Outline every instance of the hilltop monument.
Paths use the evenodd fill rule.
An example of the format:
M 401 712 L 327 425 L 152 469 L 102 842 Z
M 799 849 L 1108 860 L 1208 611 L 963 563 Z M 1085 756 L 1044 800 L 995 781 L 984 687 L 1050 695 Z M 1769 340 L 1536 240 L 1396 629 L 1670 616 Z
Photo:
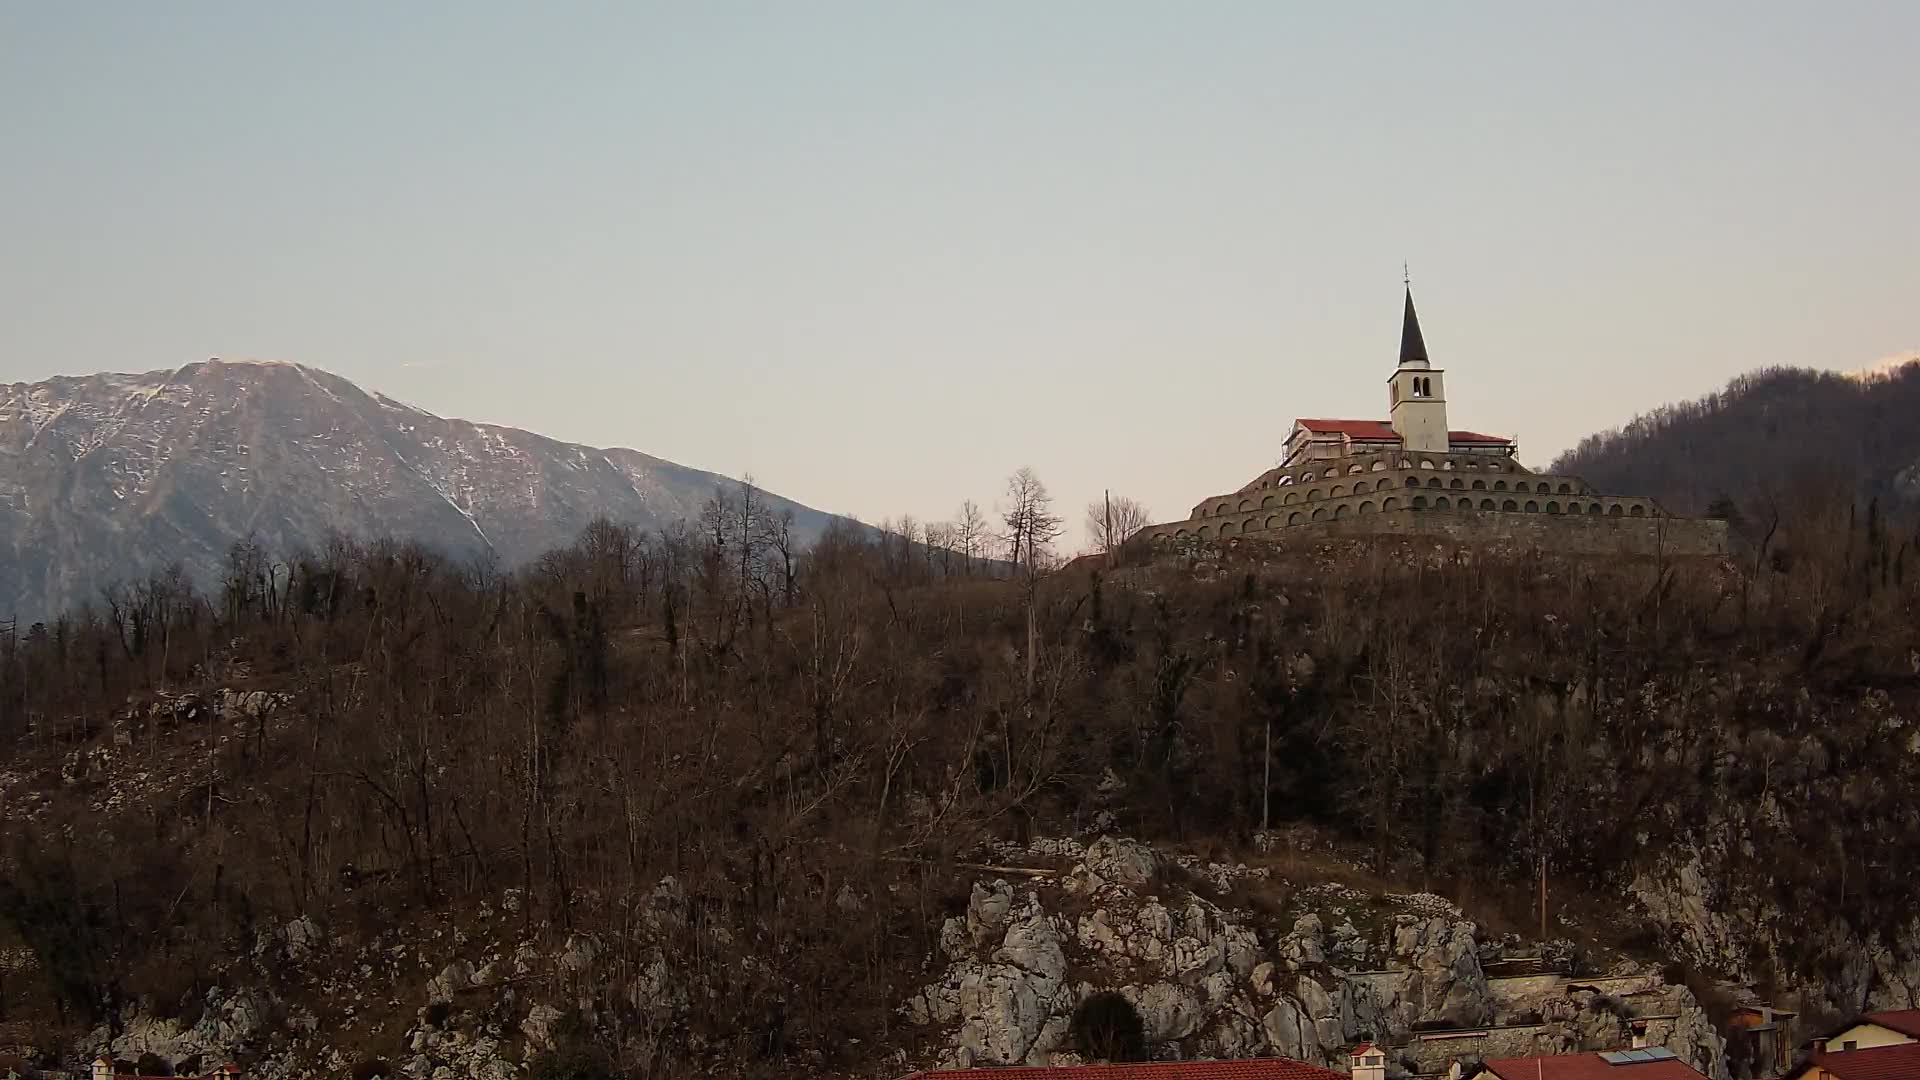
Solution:
M 1428 535 L 1464 541 L 1503 541 L 1574 553 L 1677 554 L 1724 554 L 1728 536 L 1724 521 L 1673 516 L 1649 497 L 1597 492 L 1578 477 L 1535 473 L 1519 463 L 1517 442 L 1510 438 L 1449 427 L 1445 371 L 1431 363 L 1408 285 L 1398 361 L 1387 380 L 1388 419 L 1296 418 L 1280 449 L 1280 463 L 1234 491 L 1204 499 L 1185 520 L 1147 527 L 1135 535 L 1158 547 L 1326 536 Z

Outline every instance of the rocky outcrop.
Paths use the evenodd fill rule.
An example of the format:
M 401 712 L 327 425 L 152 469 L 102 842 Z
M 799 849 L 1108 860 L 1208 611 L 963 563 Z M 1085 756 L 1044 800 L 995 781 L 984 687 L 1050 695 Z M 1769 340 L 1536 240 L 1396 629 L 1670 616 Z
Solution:
M 1487 977 L 1482 958 L 1499 953 L 1454 906 L 1435 896 L 1373 897 L 1333 885 L 1294 890 L 1299 909 L 1275 924 L 1206 897 L 1214 881 L 1250 875 L 1249 869 L 1182 863 L 1124 838 L 1106 837 L 1065 855 L 1075 860 L 1058 878 L 1016 885 L 998 877 L 975 884 L 965 912 L 944 922 L 939 940 L 943 971 L 903 1006 L 908 1019 L 931 1030 L 938 1060 L 947 1065 L 1045 1065 L 1079 1060 L 1068 1034 L 1075 1007 L 1096 991 L 1114 990 L 1134 1005 L 1155 1053 L 1166 1057 L 1276 1055 L 1343 1066 L 1345 1050 L 1365 1038 L 1394 1046 L 1396 1069 L 1441 1071 L 1458 1058 L 1629 1046 L 1631 1015 L 1678 1016 L 1654 1032 L 1709 1075 L 1725 1080 L 1720 1040 L 1688 991 L 1647 972 L 1616 977 L 1606 992 L 1551 976 L 1511 988 Z M 1498 1028 L 1481 1039 L 1430 1039 L 1433 1028 Z

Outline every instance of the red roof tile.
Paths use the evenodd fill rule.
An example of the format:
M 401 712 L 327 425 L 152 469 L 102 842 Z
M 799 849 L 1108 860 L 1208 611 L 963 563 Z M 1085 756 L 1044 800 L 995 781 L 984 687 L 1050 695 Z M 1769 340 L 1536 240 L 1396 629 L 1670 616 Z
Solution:
M 1470 443 L 1509 444 L 1512 440 L 1505 437 L 1460 430 L 1451 430 L 1449 434 L 1449 441 L 1453 443 Z
M 1598 1052 L 1567 1055 L 1542 1055 L 1485 1060 L 1485 1067 L 1503 1080 L 1705 1080 L 1702 1074 L 1677 1058 L 1615 1065 L 1607 1061 Z
M 1816 1065 L 1839 1080 L 1913 1080 L 1920 1075 L 1920 1042 L 1859 1050 L 1814 1054 L 1807 1063 L 1790 1075 L 1799 1077 Z
M 1400 436 L 1388 421 L 1357 419 L 1299 418 L 1295 423 L 1315 434 L 1336 434 L 1363 441 L 1400 441 Z M 1493 445 L 1510 444 L 1512 440 L 1505 437 L 1463 430 L 1451 430 L 1448 437 L 1451 443 L 1477 443 Z
M 959 1070 L 931 1070 L 912 1074 L 903 1080 L 1348 1080 L 1348 1074 L 1290 1059 L 1251 1059 L 1054 1067 L 979 1068 Z
M 1920 1008 L 1869 1013 L 1861 1019 L 1920 1040 Z
M 1350 438 L 1368 440 L 1387 440 L 1398 441 L 1400 437 L 1388 422 L 1375 420 L 1347 419 L 1300 418 L 1295 423 L 1317 434 L 1344 434 Z

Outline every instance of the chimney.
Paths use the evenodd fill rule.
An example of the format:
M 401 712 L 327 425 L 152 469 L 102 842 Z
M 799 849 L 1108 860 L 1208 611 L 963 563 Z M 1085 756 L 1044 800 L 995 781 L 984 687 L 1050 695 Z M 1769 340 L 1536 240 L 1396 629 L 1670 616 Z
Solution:
M 1386 1080 L 1386 1057 L 1383 1049 L 1370 1043 L 1363 1042 L 1351 1051 L 1351 1080 Z
M 91 1080 L 114 1080 L 115 1073 L 112 1061 L 106 1057 L 102 1056 L 95 1059 L 91 1066 Z

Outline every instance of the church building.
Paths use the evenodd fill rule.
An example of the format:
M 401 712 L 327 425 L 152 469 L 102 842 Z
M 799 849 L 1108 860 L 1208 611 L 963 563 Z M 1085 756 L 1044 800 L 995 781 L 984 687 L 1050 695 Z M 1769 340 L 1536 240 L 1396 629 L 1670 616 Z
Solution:
M 1719 554 L 1726 550 L 1725 522 L 1671 516 L 1652 498 L 1599 492 L 1577 477 L 1536 473 L 1519 464 L 1517 443 L 1512 438 L 1452 428 L 1448 422 L 1446 371 L 1431 364 L 1409 288 L 1406 295 L 1398 363 L 1387 379 L 1388 419 L 1296 418 L 1279 452 L 1280 463 L 1236 490 L 1201 500 L 1186 520 L 1147 527 L 1135 536 L 1160 547 L 1311 536 L 1423 534 L 1460 540 L 1500 540 L 1584 553 Z

